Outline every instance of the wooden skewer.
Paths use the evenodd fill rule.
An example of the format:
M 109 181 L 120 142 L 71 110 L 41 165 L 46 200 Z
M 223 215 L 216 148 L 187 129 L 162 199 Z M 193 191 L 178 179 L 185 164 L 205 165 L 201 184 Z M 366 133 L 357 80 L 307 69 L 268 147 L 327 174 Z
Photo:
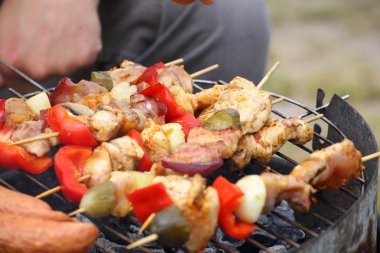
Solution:
M 27 143 L 40 140 L 48 139 L 53 137 L 57 137 L 59 134 L 58 132 L 54 132 L 52 133 L 48 133 L 40 134 L 40 135 L 29 138 L 28 138 L 14 142 L 11 142 L 7 145 L 18 145 Z
M 380 151 L 369 155 L 368 155 L 364 157 L 362 157 L 362 162 L 366 162 L 372 159 L 380 157 Z
M 268 72 L 256 87 L 258 88 L 256 89 L 261 89 L 262 87 L 266 82 L 275 70 L 276 70 L 280 63 L 278 60 L 274 65 Z
M 158 239 L 158 235 L 156 234 L 152 234 L 139 240 L 135 242 L 128 245 L 127 246 L 126 248 L 128 249 L 132 249 L 146 244 L 154 241 Z
M 151 223 L 156 215 L 156 213 L 152 213 L 145 221 L 142 225 L 138 232 L 138 234 L 142 234 L 142 233 Z
M 71 217 L 81 213 L 84 213 L 86 210 L 84 208 L 80 208 L 74 211 L 67 215 Z
M 192 78 L 195 78 L 201 75 L 205 74 L 214 70 L 218 68 L 219 68 L 219 64 L 215 64 L 211 66 L 204 69 L 198 71 L 192 74 L 190 74 L 191 79 Z
M 278 98 L 272 101 L 272 105 L 282 102 L 284 99 L 285 98 Z
M 319 119 L 324 117 L 324 115 L 323 114 L 319 114 L 317 115 L 316 115 L 312 117 L 305 120 L 306 123 L 310 123 L 311 122 Z
M 164 66 L 168 67 L 172 65 L 176 65 L 180 64 L 184 62 L 184 59 L 183 58 L 179 58 L 179 59 L 174 60 L 164 64 L 166 65 Z
M 55 187 L 40 194 L 35 197 L 35 198 L 40 199 L 55 193 L 61 190 L 61 186 L 56 186 L 58 187 Z M 91 175 L 89 174 L 83 176 L 78 179 L 78 182 L 82 182 L 87 179 L 91 177 Z

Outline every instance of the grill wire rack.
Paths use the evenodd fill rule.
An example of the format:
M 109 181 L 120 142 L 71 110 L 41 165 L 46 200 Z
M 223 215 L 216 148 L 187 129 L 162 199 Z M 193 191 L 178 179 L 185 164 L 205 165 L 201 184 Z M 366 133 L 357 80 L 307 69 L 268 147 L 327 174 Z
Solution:
M 275 209 L 269 215 L 277 218 L 292 227 L 301 231 L 305 234 L 305 238 L 299 242 L 268 227 L 265 223 L 257 222 L 256 226 L 285 244 L 289 252 L 295 252 L 302 247 L 302 243 L 310 239 L 318 238 L 323 229 L 333 225 L 335 221 L 345 214 L 350 206 L 353 205 L 360 198 L 364 191 L 366 184 L 363 173 L 353 180 L 348 185 L 340 187 L 337 194 L 340 197 L 348 199 L 349 206 L 339 206 L 331 200 L 318 193 L 314 197 L 318 204 L 328 209 L 331 214 L 327 218 L 324 212 L 320 212 L 321 208 L 312 208 L 309 213 L 300 216 L 301 221 L 311 219 L 322 226 L 307 226 L 305 222 L 301 222 L 291 219 Z M 287 103 L 300 109 L 304 112 L 300 115 L 292 115 L 304 118 L 310 115 L 317 115 L 325 109 L 330 104 L 325 104 L 314 109 L 308 107 L 299 102 L 284 96 L 274 93 L 270 93 L 274 99 L 282 99 L 281 103 Z M 127 236 L 113 224 L 100 221 L 94 221 L 101 231 L 112 236 L 125 245 L 132 243 L 135 239 Z M 22 179 L 28 180 L 39 187 L 37 191 L 42 192 L 50 188 L 44 179 L 21 172 L 17 172 Z M 244 240 L 244 244 L 248 244 L 257 250 L 261 250 L 261 252 L 274 253 L 272 249 L 252 236 Z M 232 247 L 219 241 L 214 237 L 211 241 L 215 248 L 230 253 L 235 253 L 240 251 Z M 222 81 L 215 82 L 206 80 L 195 79 L 194 86 L 198 91 L 205 89 L 203 87 L 210 86 L 217 83 L 226 84 Z M 54 209 L 56 203 L 63 203 L 70 206 L 70 210 L 74 210 L 78 207 L 73 206 L 58 193 L 51 196 L 54 199 L 51 204 Z M 333 129 L 340 135 L 341 139 L 346 138 L 345 134 L 326 118 L 322 117 L 317 123 L 322 123 Z M 296 160 L 281 152 L 277 152 L 276 155 L 279 159 L 282 159 L 294 167 L 299 164 Z M 315 132 L 314 139 L 322 142 L 326 146 L 335 143 L 319 133 Z M 40 92 L 38 91 L 23 95 L 9 87 L 9 91 L 18 97 L 28 98 Z M 95 252 L 114 252 L 97 241 Z M 266 170 L 268 166 L 257 161 L 253 161 L 256 167 L 256 173 Z M 14 190 L 18 188 L 0 177 L 0 184 Z M 302 145 L 291 144 L 308 153 L 313 153 L 312 148 Z M 273 109 L 271 114 L 281 118 L 287 118 L 288 116 L 277 110 Z M 141 226 L 135 217 L 130 217 L 128 222 L 136 226 Z M 147 247 L 139 247 L 138 252 L 157 252 Z M 280 174 L 285 173 L 272 167 L 270 171 Z M 244 170 L 237 173 L 241 176 L 245 174 Z M 42 90 L 50 92 L 54 89 L 44 89 Z M 350 96 L 346 95 L 341 99 L 346 99 Z M 55 180 L 55 184 L 59 183 Z

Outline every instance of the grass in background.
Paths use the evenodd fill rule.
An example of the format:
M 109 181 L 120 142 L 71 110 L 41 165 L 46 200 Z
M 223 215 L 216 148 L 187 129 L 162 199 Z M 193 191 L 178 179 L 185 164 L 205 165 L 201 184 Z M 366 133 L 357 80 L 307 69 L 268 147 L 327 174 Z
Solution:
M 374 0 L 321 0 L 315 1 L 287 0 L 266 0 L 272 21 L 272 35 L 268 68 L 278 60 L 282 63 L 265 86 L 267 90 L 282 94 L 298 100 L 305 104 L 314 107 L 317 88 L 322 88 L 330 98 L 333 94 L 343 95 L 350 94 L 349 103 L 354 106 L 369 124 L 380 145 L 380 33 L 380 1 Z M 283 152 L 290 153 L 299 160 L 294 149 L 285 147 Z M 286 111 L 288 115 L 297 115 L 288 108 L 279 108 Z M 378 213 L 380 210 L 380 199 L 378 199 Z

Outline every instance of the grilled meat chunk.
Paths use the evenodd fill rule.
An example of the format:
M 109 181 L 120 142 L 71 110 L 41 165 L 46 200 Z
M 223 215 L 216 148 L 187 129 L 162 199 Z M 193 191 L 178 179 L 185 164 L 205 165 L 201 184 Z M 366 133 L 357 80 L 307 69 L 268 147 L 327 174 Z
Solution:
M 297 144 L 304 144 L 311 140 L 313 136 L 313 131 L 307 124 L 305 121 L 299 118 L 290 118 L 288 119 L 269 119 L 265 124 L 265 126 L 255 133 L 244 135 L 242 139 L 239 141 L 238 150 L 232 158 L 232 160 L 237 168 L 243 168 L 249 163 L 251 158 L 254 158 L 264 163 L 268 163 L 272 155 L 276 152 L 289 140 Z
M 198 105 L 197 110 L 203 110 L 211 106 L 217 102 L 219 98 L 221 92 L 227 89 L 228 86 L 226 85 L 215 85 L 208 89 L 206 89 L 195 94 L 195 97 L 197 101 Z
M 170 144 L 170 143 L 161 127 L 151 119 L 147 119 L 146 124 L 144 129 L 141 133 L 141 138 L 142 136 L 144 146 L 152 160 L 153 161 L 161 161 L 163 157 L 169 154 L 171 149 Z
M 290 175 L 291 175 L 306 183 L 310 184 L 318 190 L 329 188 L 335 189 L 345 184 L 354 177 L 358 176 L 361 171 L 365 169 L 361 161 L 362 155 L 360 151 L 356 150 L 353 143 L 350 140 L 346 139 L 341 142 L 334 144 L 326 148 L 314 152 L 304 161 L 293 169 Z
M 114 85 L 114 86 L 122 82 L 127 82 L 131 84 L 136 84 L 136 82 L 141 75 L 146 69 L 146 67 L 128 60 L 124 60 L 121 64 L 120 68 L 114 68 L 108 71 L 113 81 Z
M 89 119 L 89 125 L 92 132 L 94 133 L 97 140 L 102 142 L 107 141 L 114 137 L 119 131 L 123 121 L 124 117 L 123 113 L 120 110 L 111 108 L 111 107 L 103 105 L 99 105 L 96 110 L 94 114 Z
M 102 146 L 95 149 L 90 157 L 86 162 L 83 168 L 82 174 L 85 175 L 91 175 L 91 176 L 87 181 L 86 179 L 86 184 L 88 187 L 92 187 L 101 183 L 105 182 L 109 179 L 111 174 L 112 168 L 110 157 L 110 156 L 107 151 Z
M 191 163 L 199 163 L 211 161 L 221 157 L 221 150 L 219 146 L 212 143 L 202 144 L 187 143 L 183 143 L 175 148 L 171 154 L 165 156 L 165 160 L 176 162 Z
M 240 77 L 235 77 L 220 94 L 216 102 L 208 108 L 205 113 L 201 113 L 198 118 L 202 124 L 214 113 L 220 110 L 231 108 L 239 112 L 240 116 L 240 121 L 242 125 L 242 130 L 243 134 L 256 132 L 263 127 L 271 112 L 271 98 L 270 94 L 262 90 L 256 88 L 252 82 Z
M 5 117 L 4 126 L 10 126 L 13 128 L 15 128 L 20 124 L 25 121 L 31 121 L 35 119 L 34 113 L 33 113 L 31 109 L 26 103 L 24 99 L 20 98 L 10 98 L 6 100 L 4 108 L 5 110 Z
M 199 144 L 203 145 L 210 144 L 217 146 L 221 153 L 221 158 L 227 159 L 231 157 L 235 152 L 237 148 L 238 142 L 241 136 L 241 131 L 237 129 L 210 130 L 199 127 L 197 127 L 190 130 L 187 140 L 187 143 Z
M 40 120 L 38 121 L 25 121 L 23 122 L 16 128 L 11 137 L 11 140 L 14 142 L 25 139 L 37 136 L 43 133 L 44 122 Z M 49 141 L 45 139 L 46 140 L 40 140 L 27 143 L 23 144 L 21 144 L 22 147 L 26 149 L 29 153 L 34 154 L 39 157 L 41 157 L 47 154 L 50 150 L 50 146 Z
M 101 144 L 101 148 L 106 150 L 110 157 L 113 171 L 121 170 L 122 171 L 134 170 L 136 166 L 138 161 L 140 161 L 144 154 L 143 150 L 136 141 L 127 136 L 115 139 L 109 142 L 104 142 Z
M 131 204 L 126 197 L 127 194 L 132 191 L 136 189 L 136 187 L 135 178 L 127 171 L 112 171 L 110 181 L 114 183 L 116 187 L 115 202 L 115 204 L 112 209 L 111 214 L 118 217 L 124 217 L 129 214 L 132 210 L 132 206 Z
M 188 93 L 192 93 L 193 91 L 193 83 L 191 78 L 187 72 L 182 68 L 178 66 L 174 65 L 164 68 L 158 69 L 158 82 L 163 84 L 167 87 L 174 86 L 180 86 L 184 91 Z
M 199 175 L 192 176 L 194 177 L 170 175 L 172 176 L 159 176 L 154 179 L 152 183 L 162 182 L 165 186 L 169 194 L 173 201 L 179 208 L 186 219 L 190 227 L 190 236 L 188 241 L 186 244 L 186 248 L 191 252 L 196 252 L 204 248 L 215 232 L 220 205 L 219 207 L 219 199 L 216 190 L 210 187 L 206 188 L 206 180 Z
M 90 94 L 99 94 L 107 92 L 107 89 L 93 82 L 85 80 L 81 80 L 80 82 L 76 84 L 72 82 L 68 77 L 63 77 L 59 82 L 49 98 L 53 106 L 62 103 L 69 102 L 73 102 L 75 103 L 80 101 L 84 97 Z
M 296 210 L 301 212 L 305 212 L 309 211 L 311 203 L 310 198 L 311 194 L 314 190 L 310 185 L 295 177 L 290 175 L 283 175 L 271 173 L 262 173 L 260 176 L 264 183 L 266 188 L 266 199 L 264 208 L 263 213 L 267 213 L 273 210 L 276 205 L 283 200 L 289 201 L 292 207 Z

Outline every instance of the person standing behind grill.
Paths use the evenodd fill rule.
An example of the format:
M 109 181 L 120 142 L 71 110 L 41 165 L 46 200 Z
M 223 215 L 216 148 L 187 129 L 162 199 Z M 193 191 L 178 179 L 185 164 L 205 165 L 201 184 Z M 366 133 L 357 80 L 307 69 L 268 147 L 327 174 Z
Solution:
M 185 59 L 186 68 L 190 73 L 216 63 L 221 64 L 219 69 L 202 77 L 215 80 L 222 79 L 229 81 L 233 76 L 241 75 L 257 83 L 261 78 L 265 69 L 270 33 L 270 23 L 264 0 L 215 0 L 214 4 L 207 6 L 198 1 L 192 4 L 185 5 L 175 4 L 193 2 L 188 0 L 115 0 L 111 1 L 101 0 L 63 0 L 59 1 L 43 0 L 4 0 L 0 8 L 0 58 L 18 68 L 37 80 L 45 80 L 49 77 L 68 75 L 75 81 L 84 78 L 88 79 L 92 70 L 104 70 L 118 65 L 125 58 L 148 66 L 160 61 L 167 62 L 181 57 Z M 9 72 L 2 70 L 0 74 L 0 84 L 12 77 Z M 213 0 L 202 0 L 207 3 Z

